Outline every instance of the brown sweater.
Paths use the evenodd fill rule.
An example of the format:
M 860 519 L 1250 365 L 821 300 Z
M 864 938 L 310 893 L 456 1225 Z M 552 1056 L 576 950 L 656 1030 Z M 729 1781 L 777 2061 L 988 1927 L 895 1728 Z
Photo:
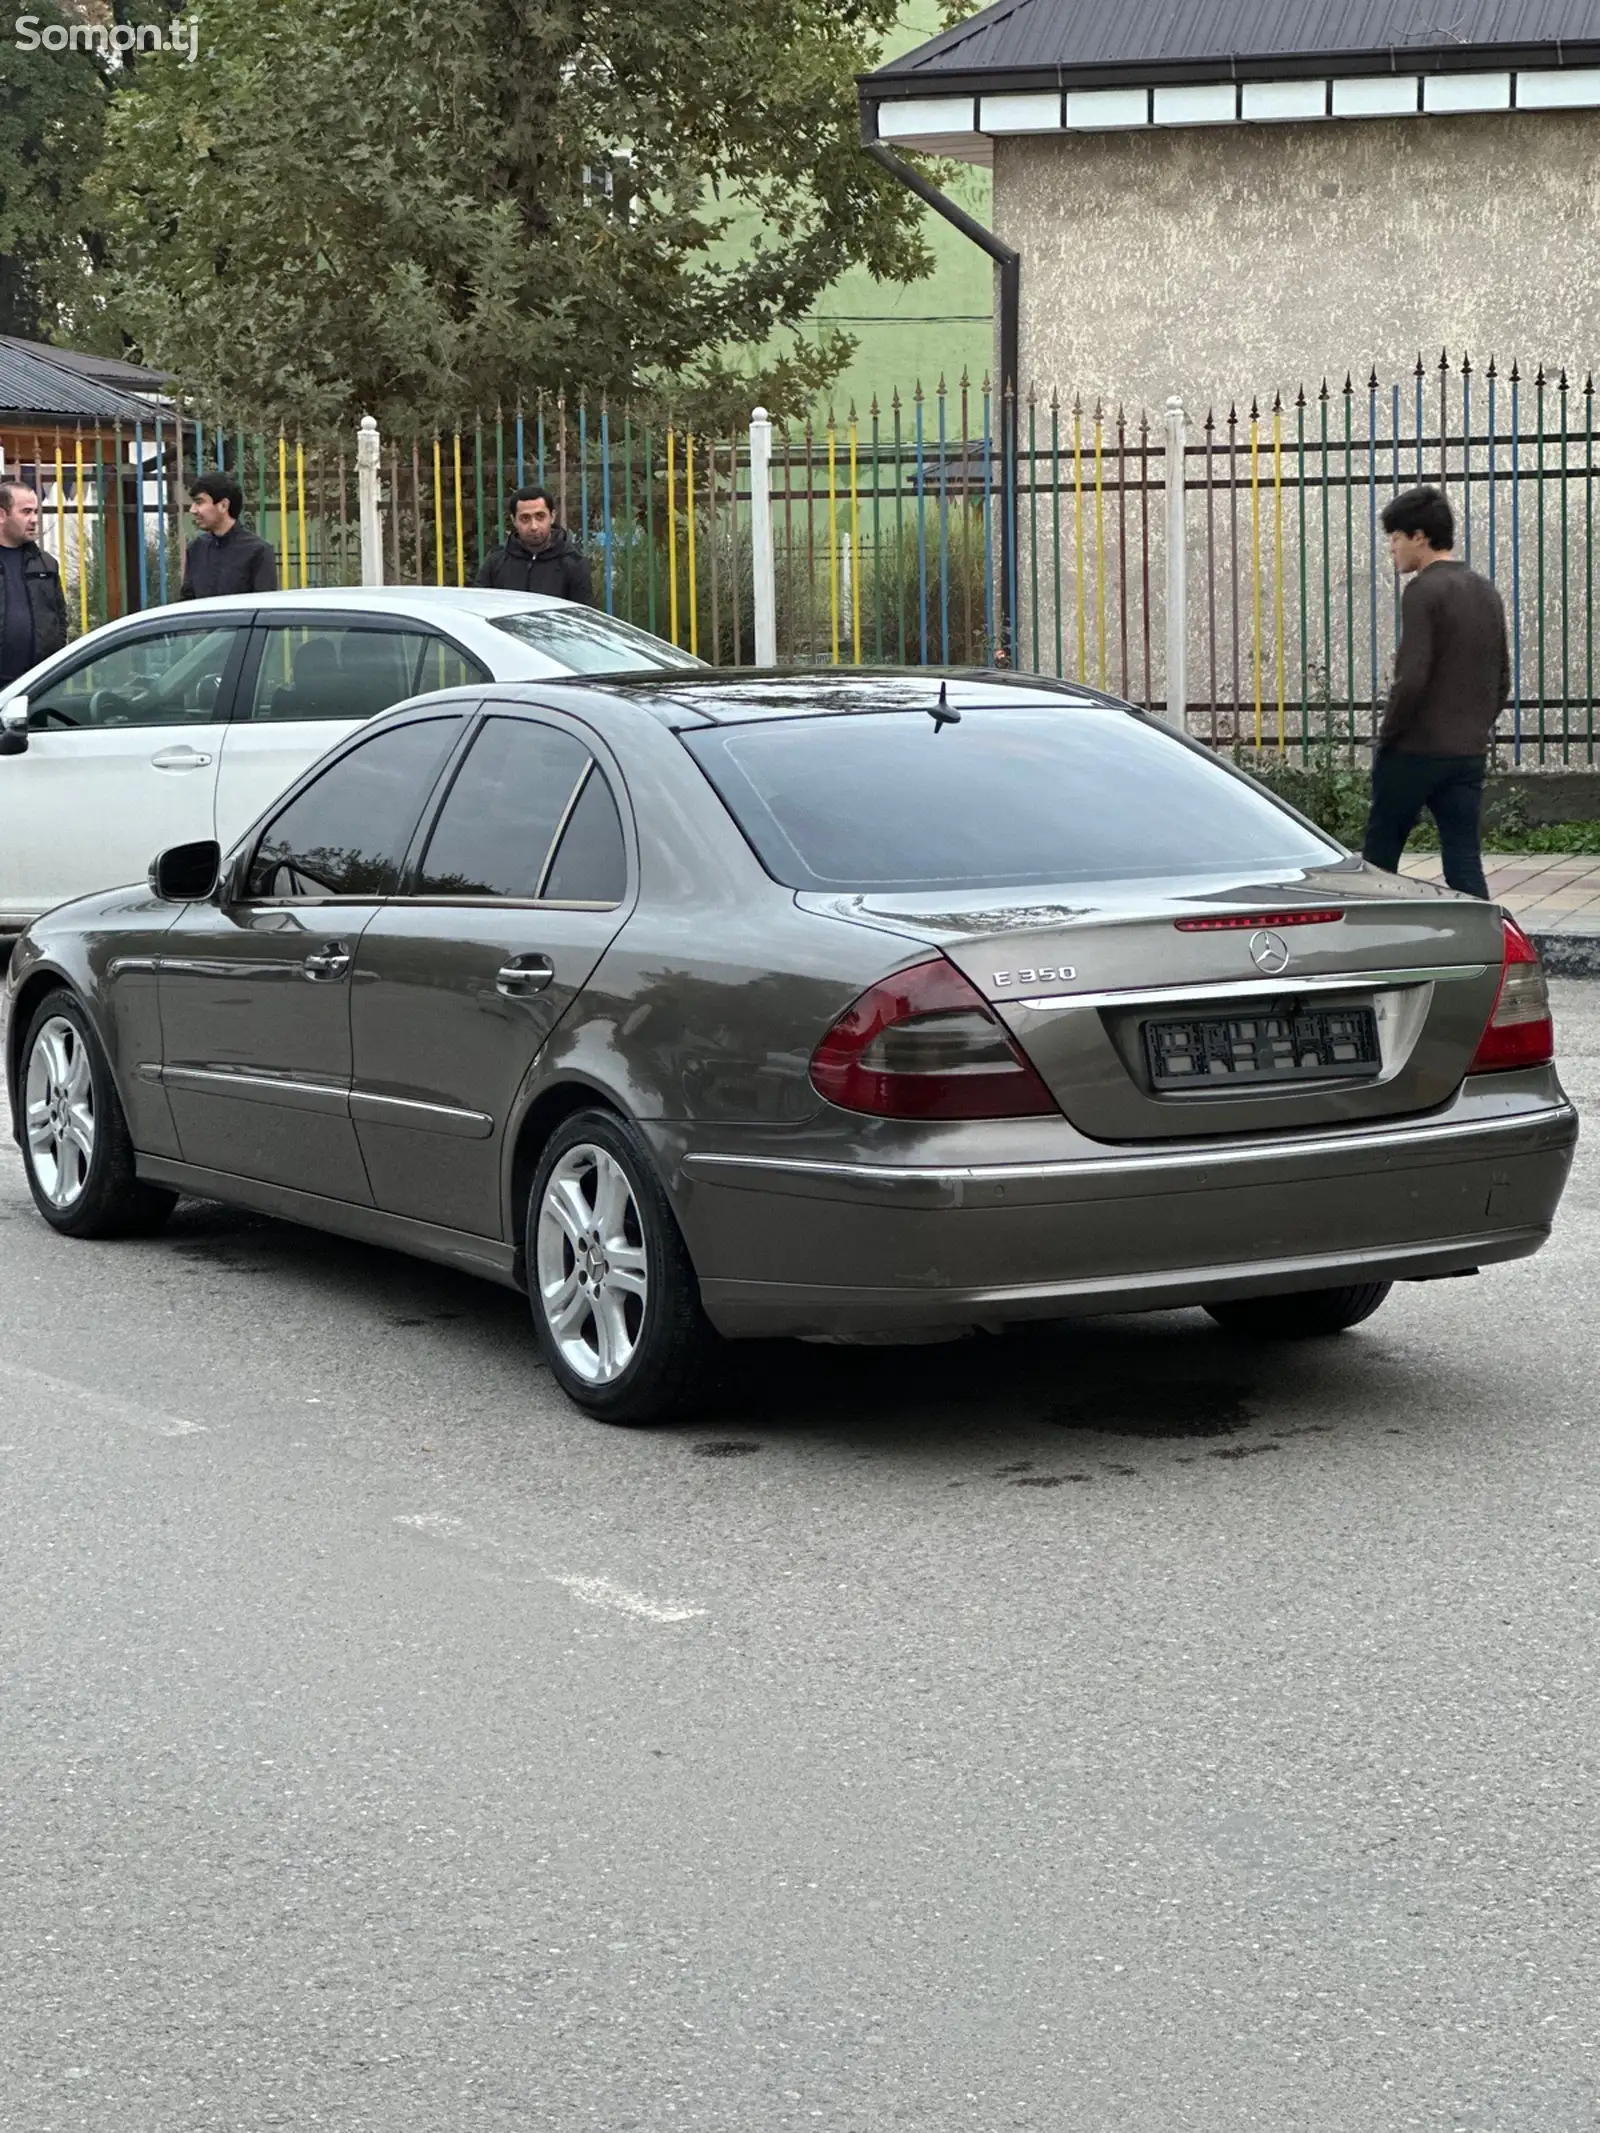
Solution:
M 1459 757 L 1487 754 L 1500 710 L 1511 698 L 1511 670 L 1504 612 L 1499 594 L 1489 581 L 1458 561 L 1435 562 L 1413 576 L 1403 595 L 1401 640 L 1378 746 L 1408 754 Z

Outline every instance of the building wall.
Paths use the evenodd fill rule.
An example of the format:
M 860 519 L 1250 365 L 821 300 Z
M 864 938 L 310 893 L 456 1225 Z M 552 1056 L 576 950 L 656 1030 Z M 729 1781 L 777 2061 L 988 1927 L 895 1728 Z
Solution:
M 1362 384 L 1373 365 L 1385 382 L 1450 352 L 1572 368 L 1578 382 L 1600 356 L 1600 276 L 1594 240 L 1600 221 L 1600 114 L 1571 112 L 1353 121 L 996 141 L 995 228 L 1022 252 L 1022 383 L 1158 407 L 1177 390 L 1194 413 L 1328 378 L 1337 388 L 1349 368 Z

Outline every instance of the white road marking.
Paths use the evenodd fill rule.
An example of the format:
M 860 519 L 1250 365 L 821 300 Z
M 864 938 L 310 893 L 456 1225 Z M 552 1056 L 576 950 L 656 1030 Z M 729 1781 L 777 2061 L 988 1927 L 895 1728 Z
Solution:
M 707 1610 L 653 1599 L 600 1577 L 558 1573 L 473 1531 L 466 1522 L 442 1513 L 399 1514 L 392 1522 L 398 1527 L 447 1544 L 467 1553 L 499 1559 L 509 1565 L 530 1569 L 540 1580 L 560 1587 L 582 1602 L 658 1624 L 674 1624 L 706 1616 Z
M 176 1438 L 209 1433 L 207 1426 L 95 1390 L 85 1385 L 0 1359 L 0 1380 L 24 1389 L 71 1400 L 89 1413 L 119 1425 L 164 1438 Z

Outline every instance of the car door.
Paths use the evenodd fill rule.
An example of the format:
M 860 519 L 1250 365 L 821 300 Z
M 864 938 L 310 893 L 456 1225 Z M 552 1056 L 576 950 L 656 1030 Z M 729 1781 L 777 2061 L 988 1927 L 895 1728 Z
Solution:
M 386 903 L 358 943 L 352 1000 L 354 1120 L 378 1207 L 487 1238 L 505 1235 L 501 1185 L 506 1124 L 533 1060 L 621 927 L 631 900 L 633 869 L 615 765 L 601 762 L 587 730 L 552 713 L 526 714 L 492 704 L 461 757 L 398 897 Z
M 373 1203 L 351 1119 L 350 971 L 362 933 L 397 885 L 403 858 L 443 763 L 464 729 L 466 707 L 392 724 L 348 749 L 291 795 L 232 867 L 216 899 L 186 907 L 164 942 L 159 980 L 163 1073 L 183 1162 L 360 1205 Z
M 29 918 L 69 898 L 143 879 L 154 853 L 168 846 L 213 836 L 219 757 L 235 681 L 249 634 L 249 609 L 237 621 L 198 617 L 192 622 L 136 623 L 55 672 L 29 700 L 30 729 L 25 753 L 0 758 L 0 915 Z
M 217 799 L 218 837 L 226 849 L 307 767 L 361 724 L 418 692 L 467 686 L 488 678 L 480 664 L 450 641 L 407 619 L 308 611 L 277 611 L 257 623 L 237 694 L 237 712 L 223 740 Z

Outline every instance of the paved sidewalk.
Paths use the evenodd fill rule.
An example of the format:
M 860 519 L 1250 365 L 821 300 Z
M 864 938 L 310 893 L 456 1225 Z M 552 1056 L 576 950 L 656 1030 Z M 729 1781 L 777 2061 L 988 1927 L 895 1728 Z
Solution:
M 1536 943 L 1548 968 L 1562 975 L 1600 975 L 1600 856 L 1485 854 L 1485 868 L 1491 896 L 1505 904 Z M 1438 854 L 1424 853 L 1407 857 L 1402 863 L 1405 874 L 1432 881 L 1443 880 Z

